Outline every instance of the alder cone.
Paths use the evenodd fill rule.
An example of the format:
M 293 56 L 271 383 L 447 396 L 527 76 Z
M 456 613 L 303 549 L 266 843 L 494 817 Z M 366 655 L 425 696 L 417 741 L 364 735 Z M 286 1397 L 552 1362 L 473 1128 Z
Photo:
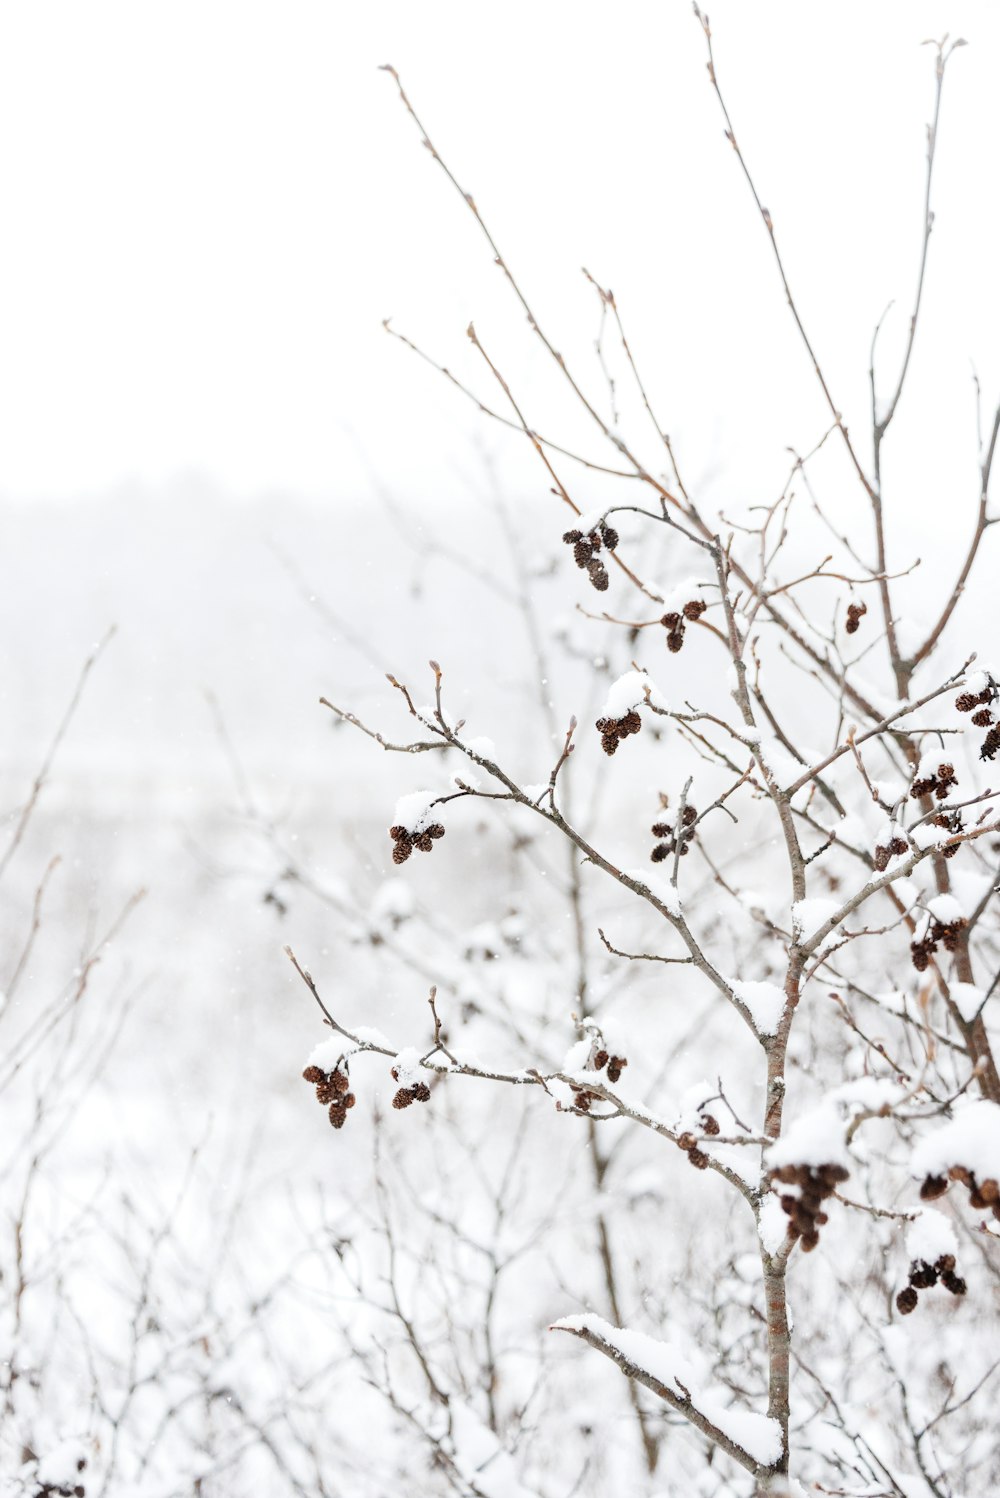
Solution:
M 896 1306 L 901 1315 L 908 1315 L 915 1309 L 918 1303 L 918 1292 L 909 1285 L 899 1292 L 896 1298 Z
M 949 1182 L 945 1177 L 930 1175 L 924 1179 L 919 1192 L 921 1199 L 927 1201 L 934 1200 L 948 1192 Z

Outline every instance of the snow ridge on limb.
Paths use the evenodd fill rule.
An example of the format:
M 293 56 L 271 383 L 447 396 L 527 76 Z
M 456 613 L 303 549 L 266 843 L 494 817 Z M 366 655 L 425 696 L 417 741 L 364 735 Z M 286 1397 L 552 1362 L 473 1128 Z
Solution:
M 726 1404 L 724 1396 L 704 1386 L 692 1353 L 643 1333 L 615 1327 L 596 1314 L 562 1318 L 549 1328 L 577 1336 L 615 1362 L 625 1375 L 643 1384 L 685 1417 L 743 1467 L 756 1475 L 774 1469 L 783 1457 L 782 1431 L 778 1420 Z

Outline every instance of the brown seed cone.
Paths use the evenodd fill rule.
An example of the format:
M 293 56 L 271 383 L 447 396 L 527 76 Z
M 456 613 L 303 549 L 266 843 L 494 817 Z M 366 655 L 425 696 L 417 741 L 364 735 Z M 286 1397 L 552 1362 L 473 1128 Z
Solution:
M 901 837 L 894 837 L 891 841 L 889 847 L 889 852 L 895 856 L 905 856 L 909 850 L 909 845 L 905 839 Z
M 409 1107 L 414 1101 L 412 1091 L 408 1088 L 400 1088 L 393 1097 L 392 1103 L 393 1109 L 403 1109 Z
M 720 1132 L 720 1126 L 716 1118 L 713 1115 L 707 1114 L 702 1115 L 702 1123 L 704 1132 L 710 1136 L 717 1136 Z
M 922 1261 L 918 1261 L 911 1267 L 909 1275 L 909 1283 L 916 1290 L 933 1287 L 937 1283 L 938 1273 L 936 1269 Z
M 602 542 L 599 530 L 594 529 L 587 534 L 587 539 L 595 552 L 601 549 Z
M 850 1173 L 846 1167 L 838 1164 L 826 1164 L 819 1167 L 816 1173 L 824 1184 L 833 1185 L 840 1184 L 848 1180 Z
M 994 726 L 989 731 L 980 749 L 980 759 L 992 761 L 1000 748 L 1000 726 Z
M 640 714 L 633 707 L 620 721 L 620 732 L 622 736 L 640 733 L 642 726 L 642 720 Z
M 594 1068 L 601 1071 L 607 1064 L 609 1059 L 609 1054 L 606 1049 L 599 1049 L 594 1056 Z
M 328 1116 L 331 1124 L 335 1129 L 343 1128 L 346 1116 L 344 1108 L 338 1101 L 330 1105 Z
M 927 1201 L 934 1200 L 946 1193 L 949 1187 L 949 1181 L 943 1176 L 928 1175 L 920 1187 L 920 1199 Z
M 444 836 L 446 830 L 444 826 L 440 824 L 432 824 L 426 828 L 426 833 L 431 839 L 438 840 Z
M 953 1165 L 949 1171 L 949 1175 L 952 1180 L 958 1181 L 971 1188 L 973 1184 L 973 1177 L 966 1167 L 959 1165 Z
M 615 754 L 618 746 L 618 739 L 617 735 L 606 734 L 602 736 L 601 742 L 602 748 L 606 754 L 610 756 Z
M 700 619 L 707 609 L 707 605 L 705 601 L 700 599 L 694 599 L 686 603 L 683 610 L 684 617 L 691 622 L 695 622 Z
M 312 1065 L 308 1065 L 301 1075 L 306 1082 L 313 1084 L 326 1080 L 326 1074 L 322 1069 Z
M 651 834 L 656 838 L 667 838 L 673 836 L 673 829 L 671 825 L 666 823 L 658 822 L 651 827 Z
M 908 1286 L 899 1292 L 896 1298 L 896 1306 L 901 1315 L 908 1315 L 915 1309 L 918 1303 L 918 1293 L 912 1286 Z
M 408 829 L 401 825 L 397 824 L 389 828 L 389 836 L 396 841 L 410 841 L 410 833 Z
M 571 529 L 564 533 L 562 537 L 563 542 L 572 545 L 582 539 L 582 532 L 578 529 Z
M 414 1100 L 424 1103 L 429 1102 L 431 1094 L 429 1086 L 423 1082 L 419 1082 L 413 1086 L 413 1094 Z
M 807 1232 L 803 1232 L 801 1236 L 801 1247 L 803 1252 L 812 1252 L 818 1244 L 819 1240 L 819 1233 L 814 1229 Z
M 930 953 L 925 942 L 913 942 L 911 946 L 911 959 L 914 967 L 919 973 L 927 970 L 930 960 Z
M 349 1086 L 349 1082 L 348 1078 L 338 1067 L 331 1075 L 330 1079 L 337 1092 L 341 1094 L 347 1092 Z
M 413 846 L 421 852 L 428 852 L 432 851 L 433 845 L 433 841 L 427 832 L 422 832 L 413 838 Z
M 398 842 L 393 849 L 392 857 L 394 864 L 400 865 L 409 859 L 412 849 L 409 842 L 406 843 Z
M 971 720 L 974 725 L 978 727 L 990 727 L 993 721 L 992 714 L 988 708 L 984 708 L 976 711 L 973 715 Z
M 953 1272 L 956 1266 L 956 1260 L 954 1254 L 944 1254 L 939 1257 L 934 1266 L 938 1273 L 942 1274 Z
M 607 1074 L 609 1082 L 616 1083 L 620 1078 L 621 1072 L 621 1068 L 612 1061 L 608 1066 Z
M 874 866 L 877 872 L 883 872 L 887 869 L 890 859 L 890 852 L 889 848 L 880 844 L 875 846 L 874 857 Z
M 578 567 L 585 568 L 591 560 L 593 553 L 593 548 L 587 539 L 581 538 L 575 544 L 573 550 L 574 559 Z
M 356 1095 L 352 1092 L 347 1092 L 343 1097 L 342 1101 L 344 1109 L 349 1109 L 354 1107 L 356 1103 Z
M 952 1271 L 946 1271 L 941 1277 L 943 1285 L 955 1296 L 964 1296 L 967 1292 L 967 1283 L 963 1278 L 957 1275 Z
M 684 1151 L 689 1152 L 696 1147 L 696 1139 L 689 1131 L 685 1131 L 678 1137 L 677 1141 L 678 1147 Z
M 973 711 L 979 704 L 980 700 L 978 694 L 972 694 L 967 692 L 963 692 L 955 699 L 955 707 L 959 712 L 966 713 Z
M 591 570 L 589 574 L 592 586 L 598 591 L 603 592 L 608 590 L 609 586 L 609 576 L 602 564 L 598 569 Z
M 674 631 L 680 628 L 682 624 L 682 615 L 677 612 L 668 612 L 663 615 L 660 622 L 669 631 Z
M 320 1104 L 325 1106 L 331 1103 L 337 1096 L 337 1089 L 328 1081 L 320 1082 L 316 1087 L 316 1096 L 317 1100 Z
M 706 1169 L 709 1164 L 709 1158 L 707 1154 L 697 1147 L 688 1152 L 688 1159 L 691 1165 L 700 1170 Z
M 691 826 L 696 822 L 698 814 L 695 806 L 689 804 L 685 806 L 682 818 L 682 824 L 686 826 Z
M 653 849 L 650 855 L 651 861 L 658 863 L 664 861 L 668 856 L 671 850 L 666 843 L 659 843 Z
M 1000 1184 L 994 1178 L 988 1178 L 979 1184 L 979 1191 L 987 1205 L 992 1206 L 996 1204 L 1000 1201 Z
M 677 653 L 682 649 L 684 641 L 684 635 L 683 630 L 677 630 L 668 634 L 667 639 L 667 647 L 670 653 Z
M 619 534 L 613 526 L 602 523 L 601 528 L 601 533 L 605 546 L 610 551 L 615 551 L 619 543 Z

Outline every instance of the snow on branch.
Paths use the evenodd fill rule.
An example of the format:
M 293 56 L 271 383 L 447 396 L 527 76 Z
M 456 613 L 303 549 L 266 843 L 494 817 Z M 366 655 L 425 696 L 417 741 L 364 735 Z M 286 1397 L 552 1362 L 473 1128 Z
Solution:
M 595 1314 L 564 1318 L 550 1328 L 577 1336 L 615 1362 L 628 1378 L 634 1379 L 658 1395 L 747 1470 L 757 1474 L 775 1467 L 783 1455 L 782 1428 L 777 1420 L 731 1405 L 724 1395 L 706 1386 L 696 1354 L 640 1332 L 615 1327 Z

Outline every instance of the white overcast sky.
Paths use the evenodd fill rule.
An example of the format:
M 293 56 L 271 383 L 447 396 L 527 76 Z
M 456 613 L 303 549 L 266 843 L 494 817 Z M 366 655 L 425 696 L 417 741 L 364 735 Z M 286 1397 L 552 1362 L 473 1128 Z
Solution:
M 402 2 L 79 1 L 0 5 L 0 495 L 7 500 L 86 497 L 135 482 L 161 487 L 194 470 L 237 497 L 276 491 L 352 500 L 369 484 L 361 454 L 394 487 L 423 500 L 460 497 L 474 459 L 472 411 L 380 330 L 386 315 L 493 399 L 490 379 L 463 336 L 471 317 L 538 425 L 592 444 L 545 366 L 469 217 L 422 149 L 379 63 L 394 62 L 436 142 L 475 197 L 558 342 L 601 390 L 590 360 L 596 308 L 579 272 L 584 264 L 615 290 L 660 406 L 695 475 L 724 474 L 751 495 L 776 481 L 786 442 L 806 446 L 823 432 L 824 417 L 706 77 L 703 38 L 687 0 Z M 996 91 L 1000 65 L 1000 8 L 983 0 L 816 0 L 810 4 L 718 0 L 710 6 L 720 78 L 811 327 L 845 411 L 863 424 L 870 329 L 888 300 L 898 298 L 884 341 L 889 368 L 901 343 L 916 271 L 933 54 L 919 42 L 947 30 L 970 41 L 952 62 L 944 100 L 926 326 L 916 365 L 908 476 L 921 503 L 975 460 L 971 368 L 974 360 L 987 398 L 1000 396 Z M 516 438 L 479 428 L 482 437 L 517 465 Z

